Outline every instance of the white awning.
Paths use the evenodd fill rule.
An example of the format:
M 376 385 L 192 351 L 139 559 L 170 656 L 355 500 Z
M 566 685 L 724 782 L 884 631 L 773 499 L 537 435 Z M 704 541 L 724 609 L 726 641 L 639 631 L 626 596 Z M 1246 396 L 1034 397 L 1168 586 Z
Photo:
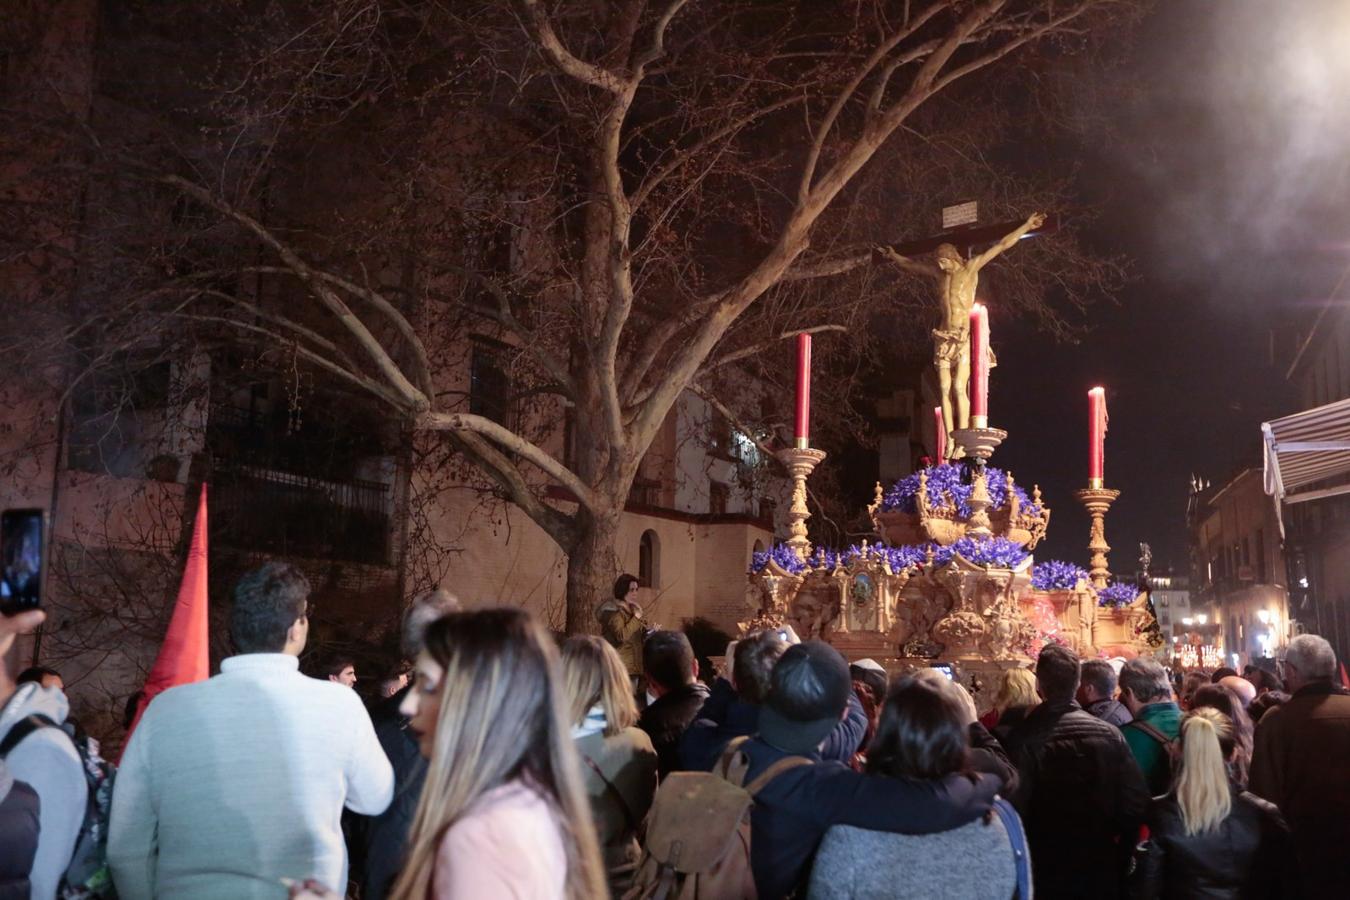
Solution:
M 1264 485 L 1266 493 L 1274 498 L 1283 535 L 1282 504 L 1303 502 L 1350 492 L 1350 483 L 1317 489 L 1308 489 L 1310 485 L 1350 473 L 1350 399 L 1346 399 L 1261 424 L 1264 446 Z

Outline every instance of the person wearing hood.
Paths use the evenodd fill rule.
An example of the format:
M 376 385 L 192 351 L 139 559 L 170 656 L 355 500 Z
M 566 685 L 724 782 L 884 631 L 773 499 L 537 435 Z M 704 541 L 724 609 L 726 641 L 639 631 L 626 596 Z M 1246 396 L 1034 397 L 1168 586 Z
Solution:
M 1109 724 L 1120 727 L 1132 721 L 1132 714 L 1117 698 L 1117 674 L 1115 669 L 1108 661 L 1100 659 L 1087 659 L 1081 663 L 1081 681 L 1076 698 L 1084 711 Z
M 0 755 L 11 778 L 31 786 L 40 804 L 38 841 L 29 877 L 31 896 L 37 900 L 54 897 L 75 850 L 88 799 L 88 787 L 79 754 L 71 736 L 62 728 L 68 719 L 69 703 L 61 689 L 31 682 L 16 687 L 7 667 L 0 663 L 0 698 L 6 698 L 0 712 Z M 42 621 L 42 613 L 36 611 L 5 618 L 5 627 L 0 630 L 0 660 L 4 659 L 17 634 L 35 627 Z

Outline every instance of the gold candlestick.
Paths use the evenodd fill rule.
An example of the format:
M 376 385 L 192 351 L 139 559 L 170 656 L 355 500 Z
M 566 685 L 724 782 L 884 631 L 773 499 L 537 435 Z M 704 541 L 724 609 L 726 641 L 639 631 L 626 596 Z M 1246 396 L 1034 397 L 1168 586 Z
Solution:
M 786 542 L 802 561 L 806 560 L 812 550 L 805 521 L 811 516 L 807 503 L 806 481 L 816 466 L 826 458 L 826 453 L 818 449 L 791 447 L 779 451 L 776 455 L 780 462 L 788 469 L 793 481 L 792 500 L 788 515 L 790 536 Z
M 1086 508 L 1091 518 L 1090 540 L 1088 547 L 1090 554 L 1090 578 L 1094 587 L 1099 590 L 1106 587 L 1110 576 L 1108 564 L 1108 554 L 1111 549 L 1105 538 L 1105 517 L 1111 505 L 1120 495 L 1120 491 L 1096 487 L 1076 491 L 1076 497 Z
M 967 534 L 979 539 L 992 537 L 991 522 L 988 510 L 993 503 L 988 491 L 985 466 L 994 451 L 1007 437 L 1007 431 L 983 427 L 953 430 L 952 438 L 965 456 L 976 460 L 975 469 L 972 476 L 972 492 L 968 503 L 971 509 Z

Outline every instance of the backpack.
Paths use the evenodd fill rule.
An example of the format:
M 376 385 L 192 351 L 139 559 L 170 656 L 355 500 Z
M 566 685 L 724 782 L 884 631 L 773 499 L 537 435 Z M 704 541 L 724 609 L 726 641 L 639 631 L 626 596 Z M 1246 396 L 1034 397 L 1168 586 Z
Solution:
M 699 900 L 703 898 L 756 898 L 750 854 L 750 814 L 756 794 L 775 777 L 792 768 L 813 764 L 808 758 L 796 756 L 779 759 L 749 784 L 743 784 L 750 763 L 740 747 L 749 738 L 740 736 L 729 744 L 712 772 L 676 772 L 668 775 L 657 790 L 649 816 L 642 856 L 630 890 L 624 896 L 624 900 Z
M 1179 769 L 1180 765 L 1181 747 L 1179 738 L 1169 738 L 1161 731 L 1147 722 L 1140 720 L 1134 720 L 1123 727 L 1134 727 L 1162 745 L 1168 762 L 1168 769 L 1166 783 L 1170 785 L 1173 777 Z M 1168 789 L 1164 786 L 1164 792 Z
M 116 767 L 92 752 L 86 740 L 76 740 L 70 732 L 44 715 L 32 714 L 15 723 L 0 743 L 0 758 L 4 758 L 23 740 L 41 728 L 55 728 L 70 738 L 78 753 L 88 789 L 87 803 L 72 857 L 63 875 L 57 894 L 63 900 L 114 900 L 117 896 L 107 862 L 106 849 L 110 808 Z
M 1032 873 L 1029 849 L 1020 818 L 1011 803 L 1001 797 L 994 799 L 993 809 L 1002 823 L 1008 835 L 1013 854 L 1016 874 L 1016 890 L 1013 900 L 1033 900 Z

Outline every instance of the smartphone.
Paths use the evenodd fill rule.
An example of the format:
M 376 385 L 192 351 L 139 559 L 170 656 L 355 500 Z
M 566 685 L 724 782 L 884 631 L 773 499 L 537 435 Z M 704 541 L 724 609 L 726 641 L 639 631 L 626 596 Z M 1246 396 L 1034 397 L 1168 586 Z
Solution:
M 953 665 L 949 663 L 935 663 L 932 667 L 946 676 L 950 680 L 955 680 L 954 669 Z
M 10 615 L 41 607 L 41 580 L 43 561 L 43 535 L 44 515 L 41 509 L 9 509 L 0 514 L 0 613 Z

